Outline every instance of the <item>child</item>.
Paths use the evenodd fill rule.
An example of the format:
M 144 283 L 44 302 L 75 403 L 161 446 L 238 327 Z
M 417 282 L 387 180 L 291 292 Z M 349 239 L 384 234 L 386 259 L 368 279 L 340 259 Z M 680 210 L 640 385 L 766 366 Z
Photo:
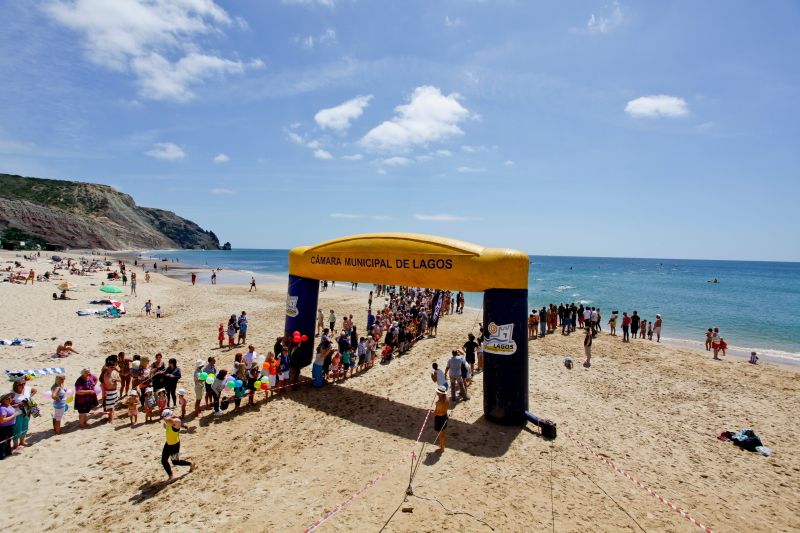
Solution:
M 158 305 L 156 309 L 156 318 L 161 318 L 162 312 L 160 305 Z
M 484 355 L 483 344 L 479 339 L 478 345 L 476 349 L 477 359 L 477 363 L 476 372 L 479 372 L 483 370 L 484 362 Z
M 373 337 L 368 337 L 366 342 L 367 354 L 367 367 L 371 367 L 373 363 L 375 357 L 376 349 L 376 343 Z
M 263 364 L 263 368 L 266 372 L 264 378 L 266 378 L 268 384 L 268 388 L 265 394 L 269 398 L 270 393 L 274 394 L 274 390 L 277 385 L 277 372 L 278 364 L 273 353 L 274 352 L 268 352 L 267 358 Z M 264 380 L 262 377 L 262 383 Z
M 218 333 L 217 337 L 219 344 L 219 348 L 222 348 L 224 343 L 225 336 L 224 325 L 220 322 L 218 329 Z
M 126 401 L 126 404 L 128 409 L 128 413 L 130 421 L 130 426 L 133 427 L 138 420 L 138 407 L 139 405 L 138 394 L 135 388 L 129 391 Z
M 344 378 L 348 378 L 348 372 L 351 368 L 351 355 L 349 350 L 345 349 L 341 354 L 341 358 L 342 374 Z
M 253 364 L 247 372 L 246 386 L 248 393 L 248 406 L 254 405 L 254 397 L 256 390 L 255 383 L 259 380 L 260 372 L 257 365 Z
M 180 406 L 181 412 L 180 418 L 182 419 L 185 417 L 186 411 L 187 402 L 186 397 L 186 392 L 184 388 L 177 389 L 178 405 Z
M 755 351 L 752 351 L 750 355 L 749 363 L 754 365 L 758 363 L 757 362 L 759 358 L 757 355 Z
M 287 384 L 289 377 L 289 372 L 290 368 L 289 364 L 288 349 L 285 347 L 283 347 L 280 357 L 278 361 L 278 388 L 280 388 Z
M 238 410 L 241 404 L 241 400 L 247 393 L 247 388 L 246 384 L 247 378 L 245 373 L 245 369 L 243 364 L 239 364 L 239 365 L 235 374 L 235 382 L 237 386 L 234 389 L 235 405 L 235 409 Z
M 720 338 L 720 345 L 719 349 L 721 350 L 723 356 L 726 356 L 726 350 L 728 346 L 726 341 L 722 338 Z
M 220 398 L 223 391 L 226 385 L 227 370 L 221 368 L 216 375 L 213 383 L 210 387 L 212 395 L 213 402 L 214 416 L 221 416 L 224 414 L 220 407 L 221 407 Z
M 336 381 L 339 379 L 341 370 L 342 356 L 337 350 L 334 355 L 331 362 L 331 375 L 333 380 Z
M 152 387 L 146 387 L 144 396 L 143 400 L 144 404 L 144 409 L 147 423 L 151 422 L 156 401 Z
M 653 331 L 653 321 L 648 322 L 647 335 L 648 340 L 652 341 Z
M 67 395 L 64 385 L 65 379 L 65 375 L 62 374 L 55 377 L 55 381 L 51 388 L 51 396 L 53 403 L 53 428 L 56 435 L 61 434 L 61 427 L 63 416 L 66 411 L 67 407 L 66 399 Z
M 363 370 L 367 357 L 366 339 L 364 337 L 360 337 L 359 341 L 357 345 L 358 361 L 358 369 L 359 371 Z
M 642 320 L 640 327 L 640 332 L 639 334 L 640 338 L 644 339 L 646 335 L 646 327 L 648 323 L 646 320 Z
M 167 407 L 168 399 L 165 388 L 160 388 L 156 393 L 156 400 L 157 406 L 159 410 L 159 413 L 163 412 Z
M 233 323 L 229 323 L 227 330 L 228 340 L 228 344 L 229 348 L 234 346 L 235 344 L 235 339 L 236 331 L 235 326 Z

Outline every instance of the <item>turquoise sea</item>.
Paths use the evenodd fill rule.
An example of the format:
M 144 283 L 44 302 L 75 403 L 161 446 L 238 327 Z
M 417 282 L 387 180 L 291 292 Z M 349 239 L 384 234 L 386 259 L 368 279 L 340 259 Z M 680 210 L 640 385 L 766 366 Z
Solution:
M 684 340 L 702 347 L 705 329 L 719 326 L 722 335 L 732 347 L 794 361 L 800 360 L 800 263 L 739 261 L 531 256 L 529 283 L 529 304 L 532 309 L 549 303 L 572 302 L 599 306 L 606 320 L 612 310 L 627 311 L 637 310 L 643 318 L 650 320 L 659 312 L 664 320 L 663 335 L 668 338 Z M 239 270 L 268 277 L 283 278 L 288 274 L 288 250 L 241 249 L 230 251 L 206 251 L 184 250 L 153 251 L 146 254 L 154 257 L 176 259 L 185 265 Z M 467 294 L 467 305 L 479 309 L 482 304 L 481 294 Z M 242 278 L 220 273 L 219 282 L 233 281 L 242 282 Z M 200 275 L 200 282 L 209 283 L 208 276 Z M 720 283 L 706 283 L 716 277 Z

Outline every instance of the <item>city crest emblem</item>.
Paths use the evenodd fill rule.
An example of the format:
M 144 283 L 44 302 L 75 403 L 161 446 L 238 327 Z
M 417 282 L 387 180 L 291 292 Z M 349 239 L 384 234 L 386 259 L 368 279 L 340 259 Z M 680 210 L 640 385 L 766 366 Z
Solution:
M 492 322 L 488 325 L 487 330 L 488 335 L 484 341 L 483 348 L 484 352 L 501 355 L 510 355 L 516 353 L 517 346 L 512 337 L 513 333 L 514 324 L 507 324 L 499 326 Z
M 298 316 L 299 312 L 297 305 L 298 301 L 298 297 L 296 296 L 287 295 L 286 308 L 286 315 L 290 317 L 294 317 Z

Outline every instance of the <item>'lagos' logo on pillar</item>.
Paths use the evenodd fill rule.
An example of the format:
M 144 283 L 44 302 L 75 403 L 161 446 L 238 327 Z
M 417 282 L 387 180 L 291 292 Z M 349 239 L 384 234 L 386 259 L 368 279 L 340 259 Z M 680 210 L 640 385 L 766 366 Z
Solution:
M 502 355 L 510 355 L 516 353 L 517 346 L 512 337 L 513 333 L 514 324 L 507 324 L 499 326 L 492 322 L 488 326 L 487 330 L 489 335 L 484 341 L 483 348 L 484 352 Z
M 290 317 L 294 317 L 298 316 L 299 312 L 297 307 L 298 297 L 296 296 L 287 295 L 286 308 L 286 315 Z

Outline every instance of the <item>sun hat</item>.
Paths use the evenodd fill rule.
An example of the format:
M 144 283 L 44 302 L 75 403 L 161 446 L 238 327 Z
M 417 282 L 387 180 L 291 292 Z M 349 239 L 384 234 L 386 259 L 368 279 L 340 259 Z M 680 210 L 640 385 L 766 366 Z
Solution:
M 441 385 L 436 387 L 436 392 L 439 394 L 446 395 L 447 391 L 447 389 L 445 386 Z
M 136 390 L 132 390 L 127 394 L 130 396 L 138 396 L 138 394 Z
M 177 390 L 177 395 L 180 396 L 184 396 L 186 393 L 185 389 L 181 388 Z
M 161 414 L 162 418 L 166 418 L 170 417 L 173 414 L 171 409 L 166 409 L 161 412 Z
M 145 393 L 149 392 L 153 392 L 153 387 L 146 387 L 145 389 Z
M 165 388 L 160 388 L 155 392 L 158 394 L 162 392 L 163 392 L 167 393 L 166 392 Z
M 204 361 L 200 359 L 196 360 L 196 367 L 204 366 L 205 365 L 205 361 Z

